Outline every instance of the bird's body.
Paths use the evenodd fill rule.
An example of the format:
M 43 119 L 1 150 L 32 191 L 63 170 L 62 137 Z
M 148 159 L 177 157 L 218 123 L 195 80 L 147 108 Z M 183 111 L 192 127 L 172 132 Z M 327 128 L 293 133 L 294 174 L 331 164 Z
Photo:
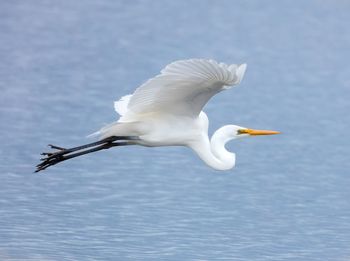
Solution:
M 64 160 L 64 155 L 80 150 L 92 147 L 96 147 L 90 151 L 77 153 L 77 156 L 118 145 L 117 143 L 110 143 L 121 139 L 124 143 L 118 143 L 123 145 L 135 144 L 145 146 L 188 146 L 209 166 L 218 170 L 226 170 L 232 168 L 235 164 L 235 154 L 226 150 L 224 146 L 229 140 L 250 135 L 266 135 L 279 133 L 272 131 L 257 131 L 234 125 L 227 125 L 218 129 L 210 140 L 208 134 L 209 119 L 202 110 L 209 99 L 214 95 L 220 92 L 240 83 L 246 70 L 246 65 L 228 65 L 211 60 L 197 59 L 190 59 L 173 62 L 164 68 L 159 75 L 149 80 L 138 88 L 133 94 L 124 96 L 114 104 L 115 109 L 120 116 L 119 120 L 97 131 L 91 136 L 99 136 L 102 141 L 86 145 L 54 153 L 45 153 L 48 157 L 44 158 L 44 162 L 38 165 L 38 171 Z M 76 157 L 72 155 L 66 159 Z
M 202 133 L 207 133 L 209 123 L 208 118 L 204 112 L 201 112 L 199 116 L 194 118 L 176 115 L 169 115 L 161 113 L 155 113 L 149 114 L 137 119 L 137 121 L 123 122 L 116 122 L 103 128 L 98 132 L 95 133 L 91 136 L 100 135 L 101 139 L 113 136 L 138 136 L 140 140 L 134 141 L 141 145 L 153 147 L 156 146 L 170 146 L 175 145 L 182 146 L 186 146 L 194 140 L 198 139 Z
M 199 116 L 195 118 L 191 118 L 182 116 L 166 115 L 161 114 L 159 115 L 155 115 L 150 119 L 146 118 L 139 123 L 140 128 L 139 135 L 140 141 L 139 139 L 138 144 L 151 147 L 158 146 L 190 146 L 191 143 L 199 139 L 203 133 L 207 133 L 208 127 L 208 119 L 205 113 L 203 111 Z

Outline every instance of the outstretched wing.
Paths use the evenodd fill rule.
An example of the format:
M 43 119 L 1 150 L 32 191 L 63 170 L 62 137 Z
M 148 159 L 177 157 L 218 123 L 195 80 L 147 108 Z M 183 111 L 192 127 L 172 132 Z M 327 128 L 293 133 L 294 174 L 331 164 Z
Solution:
M 127 104 L 126 114 L 139 114 L 159 112 L 192 117 L 196 117 L 210 98 L 222 90 L 227 89 L 231 86 L 240 83 L 246 69 L 246 64 L 238 65 L 234 64 L 228 65 L 211 60 L 197 59 L 175 61 L 163 69 L 159 75 L 149 80 L 138 88 L 130 98 Z M 124 110 L 122 115 L 125 115 Z

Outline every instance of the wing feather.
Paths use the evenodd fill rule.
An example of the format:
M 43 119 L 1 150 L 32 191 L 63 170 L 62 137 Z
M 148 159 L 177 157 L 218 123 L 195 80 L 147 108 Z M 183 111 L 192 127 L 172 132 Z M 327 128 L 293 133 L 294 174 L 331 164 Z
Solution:
M 194 117 L 198 116 L 203 107 L 211 97 L 222 90 L 226 89 L 230 86 L 237 84 L 242 80 L 246 67 L 245 63 L 239 66 L 235 64 L 229 65 L 212 60 L 194 59 L 182 60 L 174 62 L 168 65 L 162 70 L 160 74 L 146 82 L 137 89 L 131 97 L 128 96 L 127 102 L 121 103 L 121 101 L 116 103 L 116 110 L 123 116 L 148 113 L 166 113 Z M 127 111 L 119 109 L 117 105 L 127 106 Z
M 128 109 L 128 104 L 132 95 L 126 95 L 122 97 L 121 96 L 120 100 L 114 102 L 114 107 L 116 112 L 121 116 L 125 115 Z

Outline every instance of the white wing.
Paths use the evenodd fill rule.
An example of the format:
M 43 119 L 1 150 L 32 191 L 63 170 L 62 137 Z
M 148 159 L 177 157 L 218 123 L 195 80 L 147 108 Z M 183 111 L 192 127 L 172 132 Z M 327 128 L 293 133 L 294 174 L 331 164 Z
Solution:
M 246 69 L 246 64 L 238 65 L 234 64 L 228 65 L 211 60 L 197 59 L 175 61 L 163 69 L 159 75 L 149 80 L 138 88 L 130 98 L 127 104 L 127 111 L 122 110 L 118 107 L 121 102 L 117 103 L 116 110 L 122 115 L 130 115 L 158 112 L 193 117 L 198 116 L 203 107 L 211 97 L 222 90 L 227 89 L 231 86 L 240 83 Z M 124 108 L 127 103 L 123 103 Z

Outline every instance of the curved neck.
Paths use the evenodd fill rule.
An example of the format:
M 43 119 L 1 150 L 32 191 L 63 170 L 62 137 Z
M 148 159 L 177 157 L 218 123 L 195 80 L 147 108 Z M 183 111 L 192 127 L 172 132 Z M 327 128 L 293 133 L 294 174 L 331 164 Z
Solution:
M 224 126 L 216 131 L 213 135 L 210 142 L 207 135 L 203 135 L 201 139 L 196 143 L 191 146 L 192 148 L 203 161 L 209 166 L 217 170 L 227 170 L 233 168 L 235 164 L 235 154 L 226 150 L 225 145 L 227 142 L 234 138 L 231 134 L 227 132 Z

